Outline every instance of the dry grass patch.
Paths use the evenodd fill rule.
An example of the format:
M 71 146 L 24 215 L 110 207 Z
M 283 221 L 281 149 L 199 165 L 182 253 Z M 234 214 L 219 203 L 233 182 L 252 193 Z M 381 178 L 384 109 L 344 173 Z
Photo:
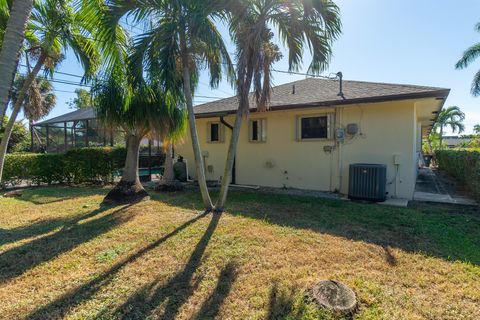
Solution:
M 303 300 L 303 291 L 319 279 L 338 279 L 354 289 L 360 299 L 360 310 L 354 319 L 480 319 L 480 217 L 477 209 L 417 204 L 407 209 L 307 198 L 232 192 L 228 211 L 222 215 L 200 214 L 201 205 L 197 194 L 190 192 L 166 195 L 154 194 L 152 200 L 131 206 L 101 207 L 100 203 L 107 189 L 71 188 L 45 188 L 28 190 L 20 199 L 0 199 L 0 318 L 135 319 L 334 319 L 332 315 L 320 312 Z

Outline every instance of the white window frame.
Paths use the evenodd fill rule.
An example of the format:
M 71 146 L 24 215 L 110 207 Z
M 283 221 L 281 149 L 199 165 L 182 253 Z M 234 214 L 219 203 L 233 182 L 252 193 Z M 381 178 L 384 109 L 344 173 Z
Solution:
M 207 143 L 224 143 L 225 139 L 225 127 L 221 122 L 217 121 L 211 121 L 207 122 Z M 217 141 L 212 141 L 211 138 L 211 128 L 212 124 L 218 124 L 218 128 L 219 132 L 218 133 L 219 140 Z
M 254 143 L 265 143 L 267 140 L 267 120 L 264 118 L 254 118 L 256 119 L 251 119 L 249 120 L 248 133 L 249 142 Z M 258 140 L 253 140 L 253 123 L 255 120 L 258 124 L 257 123 L 257 128 L 259 132 L 257 134 Z
M 296 141 L 326 141 L 334 139 L 334 134 L 333 130 L 335 122 L 335 114 L 331 112 L 326 113 L 312 114 L 298 115 L 296 118 Z M 302 119 L 307 118 L 313 118 L 316 117 L 327 117 L 327 138 L 302 138 Z

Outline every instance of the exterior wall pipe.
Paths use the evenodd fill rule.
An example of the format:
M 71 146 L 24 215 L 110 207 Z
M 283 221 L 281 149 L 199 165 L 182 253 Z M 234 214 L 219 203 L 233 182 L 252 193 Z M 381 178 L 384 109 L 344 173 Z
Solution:
M 236 157 L 235 155 L 233 162 L 232 171 L 231 175 L 232 174 L 231 184 L 236 184 Z M 221 123 L 231 130 L 232 132 L 233 130 L 233 126 L 232 126 L 224 120 L 224 116 L 220 116 L 219 118 Z
M 337 140 L 338 158 L 338 164 L 339 190 L 342 190 L 343 175 L 342 160 L 342 143 L 338 141 Z M 339 123 L 339 127 L 342 126 L 343 120 L 343 108 L 339 107 L 341 108 L 337 108 L 338 112 Z

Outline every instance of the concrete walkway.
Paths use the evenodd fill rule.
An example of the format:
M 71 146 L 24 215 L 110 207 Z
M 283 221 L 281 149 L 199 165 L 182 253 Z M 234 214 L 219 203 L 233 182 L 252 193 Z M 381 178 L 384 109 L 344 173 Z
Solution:
M 451 187 L 446 186 L 438 176 L 429 168 L 420 168 L 418 174 L 416 188 L 414 194 L 414 200 L 417 201 L 433 202 L 453 204 L 470 205 L 478 205 L 475 201 L 463 195 L 456 194 Z

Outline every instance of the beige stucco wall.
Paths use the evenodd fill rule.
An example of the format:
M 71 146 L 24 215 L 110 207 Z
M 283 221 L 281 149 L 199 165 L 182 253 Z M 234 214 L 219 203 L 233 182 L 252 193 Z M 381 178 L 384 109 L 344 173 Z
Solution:
M 412 199 L 416 176 L 417 146 L 417 123 L 414 100 L 394 102 L 356 105 L 333 108 L 312 108 L 299 110 L 273 111 L 259 114 L 251 113 L 250 118 L 267 118 L 267 141 L 263 143 L 253 143 L 248 141 L 248 123 L 244 120 L 238 145 L 236 167 L 237 183 L 242 184 L 330 191 L 348 192 L 348 171 L 350 163 L 376 163 L 387 164 L 388 196 Z M 297 141 L 296 136 L 297 119 L 298 115 L 329 113 L 335 114 L 335 128 L 344 127 L 349 123 L 357 123 L 361 131 L 354 137 L 346 137 L 344 143 L 337 144 L 335 140 L 317 141 Z M 207 143 L 207 123 L 218 119 L 197 119 L 197 128 L 203 152 L 209 155 L 205 157 L 207 170 L 207 180 L 219 180 L 223 173 L 227 147 L 230 137 L 230 130 L 225 128 L 225 143 Z M 190 176 L 195 177 L 195 169 L 191 144 L 187 134 L 184 142 L 176 145 L 176 152 L 187 159 Z M 330 153 L 326 153 L 323 148 L 328 145 L 336 148 Z M 233 116 L 229 116 L 224 119 L 233 124 Z M 398 163 L 398 174 L 396 174 L 395 155 Z

